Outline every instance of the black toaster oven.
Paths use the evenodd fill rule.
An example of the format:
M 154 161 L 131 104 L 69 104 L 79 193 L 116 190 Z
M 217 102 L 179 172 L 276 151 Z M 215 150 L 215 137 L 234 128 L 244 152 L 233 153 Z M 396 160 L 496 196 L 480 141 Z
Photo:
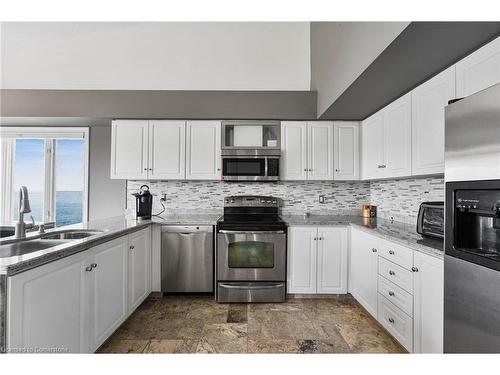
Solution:
M 425 202 L 421 203 L 419 210 L 417 222 L 417 232 L 423 236 L 428 237 L 440 239 L 444 239 L 444 202 L 440 201 L 433 202 Z

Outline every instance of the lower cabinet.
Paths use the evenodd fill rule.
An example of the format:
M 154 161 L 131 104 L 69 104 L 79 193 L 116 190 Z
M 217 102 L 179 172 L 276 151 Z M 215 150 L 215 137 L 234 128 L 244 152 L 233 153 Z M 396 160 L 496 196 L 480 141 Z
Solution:
M 131 277 L 130 266 L 137 268 L 143 273 L 143 279 L 150 275 L 150 228 L 101 244 L 88 250 L 10 277 L 8 279 L 7 304 L 7 350 L 11 352 L 59 352 L 82 353 L 94 352 L 134 310 L 150 292 L 150 281 L 139 283 L 130 283 Z M 130 246 L 140 250 L 132 256 Z M 132 292 L 133 284 L 137 290 L 148 288 L 138 293 Z M 129 302 L 131 294 L 136 296 L 135 303 Z
M 299 294 L 347 294 L 347 264 L 348 242 L 348 228 L 343 227 L 309 226 L 292 226 L 289 231 L 288 258 L 288 293 Z
M 128 273 L 129 277 L 129 310 L 135 310 L 144 300 L 149 294 L 152 289 L 152 267 L 151 236 L 149 231 L 139 231 L 129 236 L 129 269 Z
M 377 254 L 378 248 L 378 239 L 375 237 L 358 230 L 351 228 L 351 238 L 350 261 L 349 291 L 371 315 L 377 318 L 377 289 L 378 267 L 378 258 Z

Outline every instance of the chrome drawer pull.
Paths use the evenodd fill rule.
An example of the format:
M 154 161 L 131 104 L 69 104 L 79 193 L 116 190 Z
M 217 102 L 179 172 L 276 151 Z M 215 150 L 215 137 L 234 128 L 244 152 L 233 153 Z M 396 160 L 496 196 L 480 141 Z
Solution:
M 395 272 L 391 270 L 389 271 L 389 275 L 394 276 L 395 274 Z
M 389 296 L 395 296 L 395 293 L 393 291 L 389 291 L 388 295 L 389 293 Z
M 389 253 L 390 255 L 394 255 L 396 253 L 392 250 L 390 250 Z
M 376 253 L 377 251 L 377 249 L 376 248 L 372 248 L 372 252 Z
M 395 322 L 393 318 L 389 318 L 388 320 L 391 324 L 395 324 L 393 323 Z
M 411 267 L 412 272 L 418 272 L 418 268 L 413 266 L 412 269 Z
M 87 266 L 85 269 L 86 272 L 91 272 L 93 268 L 92 266 Z

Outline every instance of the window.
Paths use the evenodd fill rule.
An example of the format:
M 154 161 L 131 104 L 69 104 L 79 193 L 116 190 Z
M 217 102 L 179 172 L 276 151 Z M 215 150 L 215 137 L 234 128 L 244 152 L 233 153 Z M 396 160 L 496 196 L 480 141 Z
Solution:
M 19 189 L 22 185 L 28 188 L 31 210 L 30 214 L 25 215 L 25 220 L 29 222 L 29 215 L 33 216 L 34 220 L 42 222 L 55 222 L 57 227 L 87 221 L 87 180 L 88 158 L 88 128 L 1 128 L 0 132 L 1 138 L 0 150 L 2 174 L 1 190 L 1 218 L 3 222 L 18 221 Z

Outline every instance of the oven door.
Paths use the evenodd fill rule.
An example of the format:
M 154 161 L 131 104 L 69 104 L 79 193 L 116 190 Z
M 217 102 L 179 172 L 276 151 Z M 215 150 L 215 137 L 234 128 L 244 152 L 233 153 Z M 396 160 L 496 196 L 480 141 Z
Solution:
M 286 277 L 286 235 L 284 231 L 243 231 L 221 230 L 217 235 L 217 270 L 218 280 L 223 281 L 284 281 Z

